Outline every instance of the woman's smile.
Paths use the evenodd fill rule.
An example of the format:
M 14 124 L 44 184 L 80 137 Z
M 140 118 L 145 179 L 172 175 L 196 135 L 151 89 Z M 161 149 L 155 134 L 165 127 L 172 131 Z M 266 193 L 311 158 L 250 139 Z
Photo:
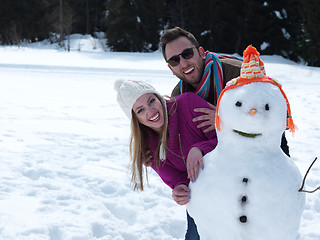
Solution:
M 160 119 L 160 115 L 158 111 L 155 115 L 148 119 L 151 120 L 149 121 L 155 122 L 159 120 Z

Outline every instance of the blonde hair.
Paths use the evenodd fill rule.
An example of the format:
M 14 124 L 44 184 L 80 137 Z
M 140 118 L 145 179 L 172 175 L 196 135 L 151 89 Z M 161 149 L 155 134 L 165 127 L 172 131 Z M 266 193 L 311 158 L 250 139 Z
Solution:
M 131 180 L 134 190 L 144 190 L 144 173 L 148 182 L 147 167 L 143 164 L 146 159 L 146 155 L 147 145 L 146 141 L 147 137 L 151 130 L 150 128 L 140 123 L 137 118 L 132 110 L 131 131 L 130 146 L 131 168 L 132 175 Z M 159 139 L 154 157 L 156 163 L 157 169 L 161 164 L 160 155 L 166 156 L 167 146 L 167 142 L 168 116 L 166 108 L 164 99 L 156 94 L 155 95 L 160 101 L 162 105 L 164 113 L 164 125 L 160 134 Z

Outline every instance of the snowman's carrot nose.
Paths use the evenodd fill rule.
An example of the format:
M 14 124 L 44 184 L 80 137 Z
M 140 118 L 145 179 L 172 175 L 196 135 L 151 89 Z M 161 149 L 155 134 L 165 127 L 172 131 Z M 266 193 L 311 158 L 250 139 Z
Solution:
M 256 109 L 251 109 L 249 113 L 251 116 L 254 116 L 256 113 L 257 112 Z

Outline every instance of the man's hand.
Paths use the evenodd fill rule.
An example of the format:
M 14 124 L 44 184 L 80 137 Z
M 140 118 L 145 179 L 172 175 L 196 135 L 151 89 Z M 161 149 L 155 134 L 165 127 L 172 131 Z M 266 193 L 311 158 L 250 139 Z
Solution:
M 189 202 L 190 198 L 190 190 L 186 185 L 182 184 L 181 184 L 177 186 L 172 190 L 172 196 L 174 200 L 175 200 L 177 204 L 181 205 L 185 205 Z
M 143 159 L 143 164 L 147 167 L 152 166 L 153 163 L 152 158 L 153 158 L 150 150 L 148 148 L 146 151 L 145 159 Z
M 195 122 L 203 120 L 204 122 L 200 123 L 202 124 L 197 125 L 197 128 L 200 128 L 206 126 L 210 126 L 203 131 L 205 133 L 206 133 L 215 129 L 215 119 L 216 107 L 213 105 L 209 103 L 208 103 L 212 109 L 206 108 L 195 108 L 194 111 L 197 112 L 202 112 L 205 114 L 194 118 L 193 119 L 192 121 Z
M 190 149 L 190 150 L 187 157 L 187 167 L 188 177 L 192 182 L 196 181 L 197 176 L 198 178 L 199 166 L 203 169 L 204 168 L 203 159 L 203 155 L 201 149 L 198 147 L 194 147 Z

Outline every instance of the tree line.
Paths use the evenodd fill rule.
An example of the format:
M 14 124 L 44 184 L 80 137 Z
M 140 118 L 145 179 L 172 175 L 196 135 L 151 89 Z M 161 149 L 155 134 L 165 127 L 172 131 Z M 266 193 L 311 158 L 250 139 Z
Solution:
M 320 66 L 320 0 L 314 0 L 210 0 L 72 0 L 0 0 L 0 45 L 12 45 L 49 39 L 53 42 L 61 42 L 73 33 L 90 34 L 94 36 L 99 32 L 104 32 L 108 46 L 113 51 L 146 52 L 159 50 L 159 36 L 164 30 L 175 26 L 179 26 L 193 33 L 203 47 L 208 50 L 221 53 L 237 53 L 241 55 L 244 49 L 250 44 L 256 47 L 261 54 L 271 55 L 276 54 L 297 62 L 304 62 L 310 66 Z

